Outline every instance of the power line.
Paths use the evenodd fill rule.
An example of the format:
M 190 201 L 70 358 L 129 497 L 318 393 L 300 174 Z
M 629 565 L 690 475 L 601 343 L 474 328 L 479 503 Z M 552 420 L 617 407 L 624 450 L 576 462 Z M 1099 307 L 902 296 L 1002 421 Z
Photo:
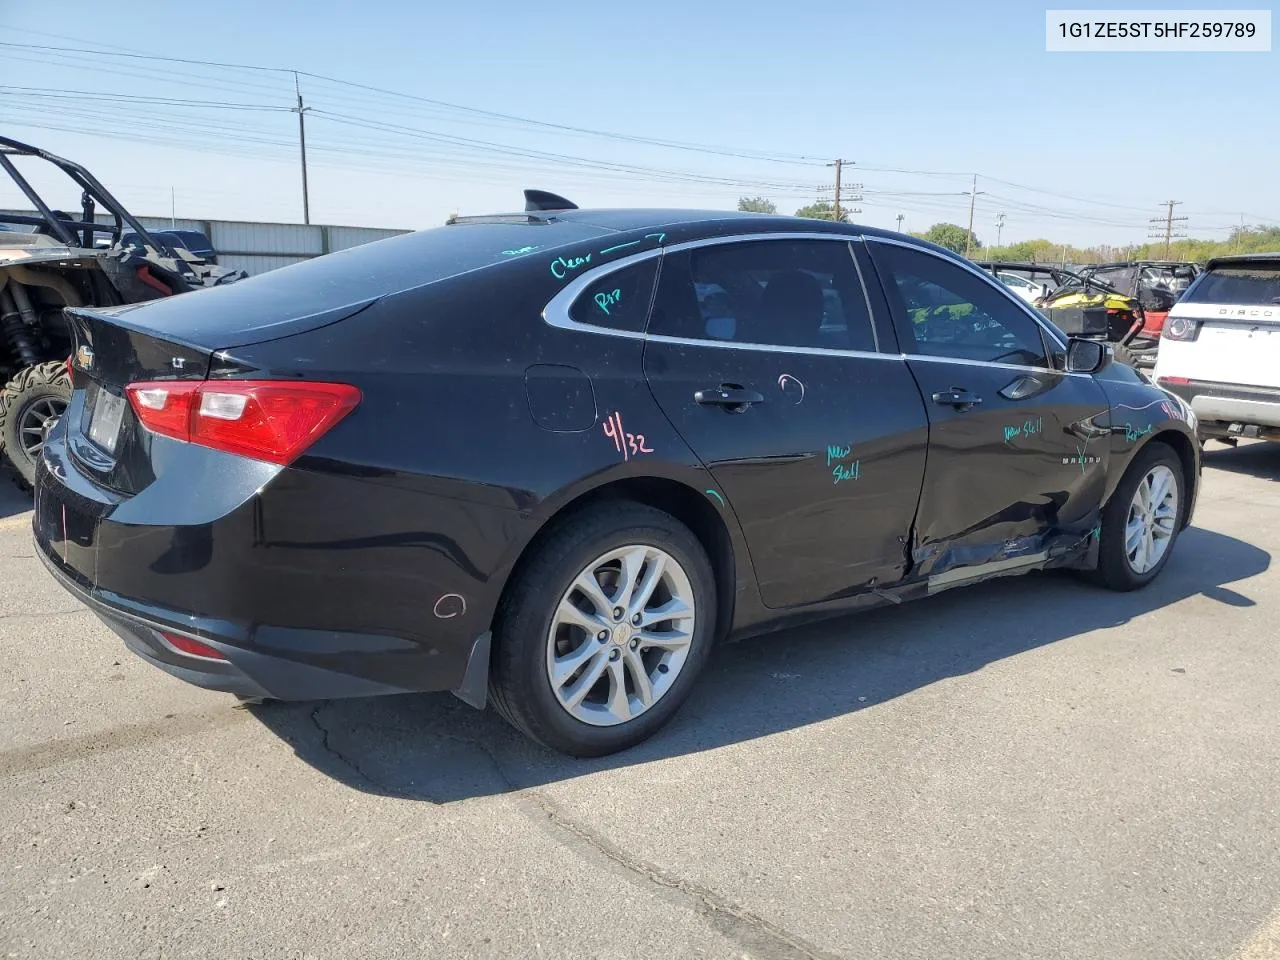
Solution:
M 295 75 L 352 88 L 517 123 L 629 142 L 724 156 L 773 162 L 816 165 L 821 162 L 804 156 L 719 148 L 708 145 L 644 137 L 527 118 L 397 91 L 308 71 L 289 68 L 146 54 L 96 50 L 88 48 L 16 43 L 0 41 L 0 47 L 34 50 L 60 54 L 71 53 L 149 61 L 175 63 Z

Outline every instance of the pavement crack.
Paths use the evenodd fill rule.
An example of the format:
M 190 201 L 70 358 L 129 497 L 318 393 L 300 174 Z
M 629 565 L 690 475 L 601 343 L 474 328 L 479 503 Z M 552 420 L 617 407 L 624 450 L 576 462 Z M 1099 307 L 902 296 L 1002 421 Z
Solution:
M 552 826 L 629 876 L 661 890 L 670 898 L 689 906 L 719 932 L 748 950 L 755 956 L 775 960 L 841 960 L 840 955 L 823 949 L 800 936 L 693 882 L 674 875 L 627 852 L 601 836 L 566 817 L 554 802 L 535 790 L 525 790 L 519 794 Z
M 398 793 L 390 786 L 382 783 L 365 771 L 357 760 L 348 756 L 335 746 L 332 741 L 332 731 L 323 724 L 320 719 L 320 712 L 328 705 L 327 701 L 318 704 L 309 714 L 311 721 L 321 735 L 321 746 L 323 750 L 335 758 L 355 774 L 360 780 L 382 793 L 392 795 Z

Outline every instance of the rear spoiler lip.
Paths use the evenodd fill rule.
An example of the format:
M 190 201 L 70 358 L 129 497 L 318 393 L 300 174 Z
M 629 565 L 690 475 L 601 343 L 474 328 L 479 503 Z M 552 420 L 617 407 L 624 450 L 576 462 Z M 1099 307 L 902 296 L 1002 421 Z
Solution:
M 352 317 L 362 312 L 384 297 L 375 296 L 303 316 L 290 318 L 265 324 L 228 336 L 220 336 L 216 342 L 203 341 L 186 336 L 177 336 L 163 329 L 132 320 L 128 315 L 156 301 L 150 301 L 110 307 L 64 307 L 65 316 L 108 323 L 159 340 L 213 356 L 221 351 L 265 343 L 316 330 Z M 192 294 L 177 294 L 186 297 Z

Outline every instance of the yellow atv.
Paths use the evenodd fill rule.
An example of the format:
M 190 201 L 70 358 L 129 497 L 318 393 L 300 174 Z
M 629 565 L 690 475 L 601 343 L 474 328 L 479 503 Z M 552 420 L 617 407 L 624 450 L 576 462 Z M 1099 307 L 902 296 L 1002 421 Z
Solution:
M 987 261 L 978 261 L 977 265 L 992 274 L 1033 305 L 1068 336 L 1100 339 L 1110 343 L 1117 361 L 1132 366 L 1152 366 L 1159 338 L 1142 338 L 1145 320 L 1143 309 L 1137 299 L 1127 296 L 1100 280 L 1082 276 L 1066 269 L 1040 264 Z

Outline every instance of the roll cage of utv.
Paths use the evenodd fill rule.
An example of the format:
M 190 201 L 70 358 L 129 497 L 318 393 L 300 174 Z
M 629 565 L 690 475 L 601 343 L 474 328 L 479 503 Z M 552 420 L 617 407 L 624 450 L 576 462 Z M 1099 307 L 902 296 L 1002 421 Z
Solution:
M 0 211 L 0 385 L 0 451 L 20 485 L 30 485 L 47 426 L 64 411 L 71 392 L 65 364 L 72 348 L 72 337 L 62 309 L 79 306 L 115 306 L 180 294 L 244 278 L 245 274 L 211 263 L 180 244 L 178 234 L 150 232 L 83 166 L 17 140 L 0 136 L 0 169 L 30 206 L 31 212 Z M 74 216 L 51 206 L 21 171 L 14 158 L 32 158 L 58 169 L 80 193 L 80 208 Z
M 1048 288 L 1047 293 L 1035 301 L 1035 307 L 1068 336 L 1104 340 L 1112 345 L 1116 359 L 1131 366 L 1152 364 L 1157 344 L 1142 337 L 1145 325 L 1145 311 L 1138 299 L 1093 276 L 1091 272 L 1081 273 L 1066 268 L 1031 262 L 997 261 L 975 261 L 976 265 L 994 275 L 1004 271 L 1042 284 Z

